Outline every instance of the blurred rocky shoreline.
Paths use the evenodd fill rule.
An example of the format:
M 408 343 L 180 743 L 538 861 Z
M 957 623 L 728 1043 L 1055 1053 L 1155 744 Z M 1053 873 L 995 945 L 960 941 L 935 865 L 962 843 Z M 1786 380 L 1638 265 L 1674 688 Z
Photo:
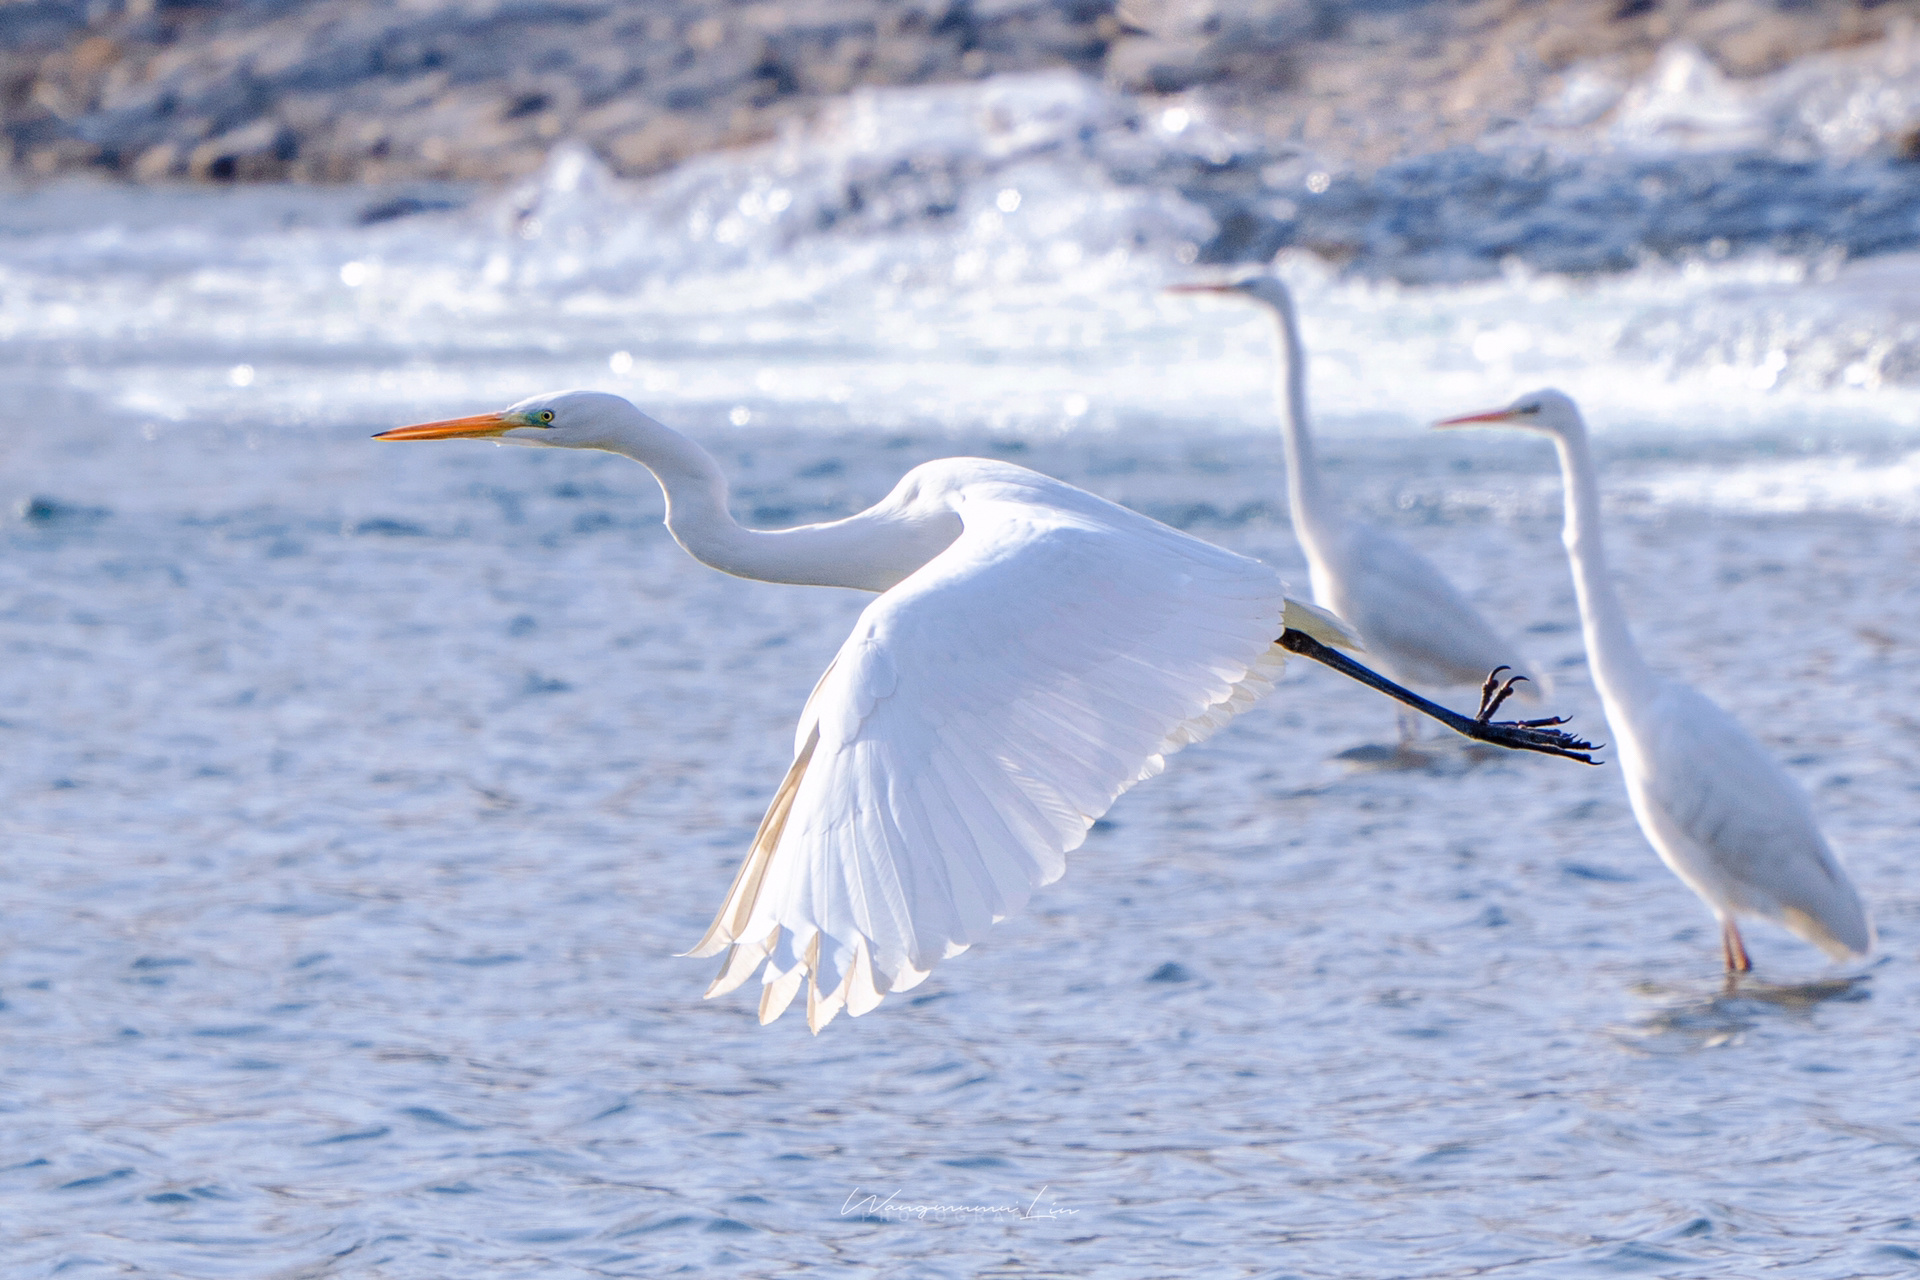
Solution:
M 761 141 L 802 124 L 826 102 L 863 86 L 916 85 L 1066 67 L 1147 102 L 1178 96 L 1204 102 L 1222 123 L 1270 148 L 1304 148 L 1336 167 L 1366 169 L 1482 139 L 1563 92 L 1569 68 L 1601 66 L 1625 78 L 1644 73 L 1664 46 L 1686 41 L 1732 78 L 1769 73 L 1803 54 L 1873 42 L 1920 13 L 1920 3 L 1681 2 L 1677 0 L 1119 0 L 651 0 L 640 4 L 592 0 L 8 0 L 0 5 L 0 157 L 19 178 L 88 172 L 141 182 L 507 180 L 534 173 L 557 141 L 576 138 L 623 175 L 652 173 L 704 152 Z
M 778 168 L 812 145 L 835 175 L 813 206 L 781 220 L 818 231 L 948 220 L 967 191 L 1030 159 L 1083 168 L 1088 182 L 1174 193 L 1212 218 L 1182 261 L 1256 261 L 1299 247 L 1346 271 L 1410 282 L 1483 278 L 1514 268 L 1580 273 L 1761 250 L 1815 263 L 1920 247 L 1920 0 L 1884 4 L 1668 0 L 795 0 L 794 4 L 720 0 L 261 0 L 212 6 L 186 0 L 0 0 L 0 152 L 16 185 L 78 175 L 133 184 L 319 183 L 367 186 L 366 223 L 447 207 L 590 151 L 594 170 L 638 178 L 779 141 L 763 161 Z

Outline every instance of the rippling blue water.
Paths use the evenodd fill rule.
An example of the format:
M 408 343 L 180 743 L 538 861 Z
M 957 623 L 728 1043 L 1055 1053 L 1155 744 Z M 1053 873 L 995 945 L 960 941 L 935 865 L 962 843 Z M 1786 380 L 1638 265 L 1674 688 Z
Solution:
M 1762 983 L 1723 993 L 1711 919 L 1642 844 L 1612 771 L 1543 760 L 1441 758 L 1429 771 L 1351 771 L 1334 753 L 1392 735 L 1387 707 L 1323 672 L 1296 671 L 1271 701 L 1125 799 L 1034 907 L 906 1000 L 812 1038 L 794 1018 L 762 1030 L 745 1000 L 699 1001 L 709 964 L 672 958 L 699 934 L 783 766 L 792 715 L 862 601 L 848 593 L 738 583 L 689 562 L 661 531 L 650 480 L 624 461 L 463 446 L 386 450 L 343 428 L 257 449 L 210 427 L 148 443 L 130 423 L 74 422 L 9 445 L 9 464 L 58 470 L 63 487 L 5 531 L 4 813 L 5 1226 L 14 1274 L 654 1275 L 672 1271 L 1182 1275 L 1591 1274 L 1901 1274 L 1914 1260 L 1913 895 L 1905 870 L 1916 811 L 1914 524 L 1847 513 L 1784 516 L 1632 507 L 1630 494 L 1669 463 L 1623 447 L 1611 459 L 1620 557 L 1646 643 L 1748 719 L 1803 779 L 1879 916 L 1885 958 L 1858 974 L 1827 975 L 1799 942 L 1757 930 Z M 1497 517 L 1470 505 L 1475 492 L 1546 492 L 1548 460 L 1525 445 L 1438 438 L 1391 453 L 1357 442 L 1331 450 L 1354 501 L 1415 531 L 1562 675 L 1558 704 L 1595 726 L 1549 503 Z M 1270 440 L 1246 436 L 1071 438 L 1010 453 L 1297 570 Z M 744 433 L 710 438 L 740 477 L 743 506 L 804 515 L 862 503 L 923 455 L 1012 443 Z M 1020 1213 L 911 1213 L 922 1205 L 1025 1206 Z
M 1294 670 L 1274 697 L 1124 799 L 1033 907 L 908 997 L 811 1038 L 796 1018 L 760 1029 L 745 998 L 701 1002 L 710 965 L 673 956 L 699 936 L 785 764 L 794 714 L 863 602 L 851 593 L 741 583 L 695 566 L 666 537 L 652 481 L 623 459 L 470 446 L 375 447 L 371 430 L 589 380 L 635 396 L 715 449 L 745 520 L 778 525 L 857 509 L 920 459 L 972 451 L 1020 460 L 1305 576 L 1286 522 L 1259 319 L 1157 298 L 1199 213 L 1036 165 L 989 172 L 957 231 L 868 234 L 775 252 L 750 237 L 680 261 L 622 219 L 805 180 L 751 156 L 684 189 L 597 190 L 589 172 L 522 204 L 353 228 L 353 200 L 296 192 L 130 199 L 53 191 L 10 205 L 0 280 L 0 380 L 13 410 L 0 455 L 0 807 L 0 1231 L 8 1276 L 1040 1275 L 1909 1275 L 1917 1265 L 1912 835 L 1920 815 L 1920 484 L 1903 259 L 1846 268 L 1753 258 L 1585 282 L 1529 277 L 1427 292 L 1340 282 L 1297 261 L 1332 484 L 1352 507 L 1415 538 L 1560 677 L 1553 705 L 1601 732 L 1557 535 L 1558 482 L 1538 441 L 1418 433 L 1420 416 L 1479 407 L 1549 377 L 1583 394 L 1599 425 L 1617 566 L 1647 650 L 1739 714 L 1803 782 L 1880 922 L 1880 958 L 1840 972 L 1782 933 L 1754 929 L 1758 980 L 1723 989 L 1712 920 L 1644 846 L 1612 769 L 1437 750 L 1414 769 L 1365 763 L 1395 727 L 1384 703 L 1322 671 Z

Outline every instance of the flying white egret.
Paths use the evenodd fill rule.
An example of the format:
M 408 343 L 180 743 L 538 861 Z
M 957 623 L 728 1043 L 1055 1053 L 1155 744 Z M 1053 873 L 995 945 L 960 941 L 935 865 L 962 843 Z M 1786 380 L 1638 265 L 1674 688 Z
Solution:
M 1004 462 L 958 457 L 914 467 L 880 503 L 843 520 L 776 531 L 746 530 L 730 516 L 726 479 L 706 451 L 615 395 L 576 390 L 530 398 L 505 411 L 399 428 L 376 440 L 476 439 L 618 452 L 650 468 L 665 494 L 667 528 L 694 558 L 732 575 L 772 582 L 838 586 L 878 592 L 808 699 L 796 730 L 794 758 L 713 925 L 690 955 L 728 954 L 708 996 L 729 992 L 762 970 L 761 1021 L 776 1019 L 808 982 L 808 1023 L 817 1033 L 843 1006 L 856 1016 L 922 981 L 936 962 L 960 953 L 1064 870 L 1064 859 L 1124 789 L 1161 771 L 1165 756 L 1210 734 L 1269 690 L 1289 650 L 1327 662 L 1485 741 L 1583 759 L 1586 745 L 1542 723 L 1491 723 L 1500 698 L 1492 687 L 1473 720 L 1425 702 L 1329 649 L 1353 638 L 1332 616 L 1289 599 L 1275 571 L 1061 482 Z
M 1633 810 L 1644 833 L 1667 866 L 1710 907 L 1721 924 L 1724 961 L 1729 973 L 1752 968 L 1735 919 L 1744 914 L 1773 920 L 1836 958 L 1870 952 L 1876 936 L 1856 891 L 1819 831 L 1807 796 L 1767 751 L 1718 706 L 1686 684 L 1654 673 L 1637 650 L 1609 576 L 1602 543 L 1599 488 L 1585 425 L 1573 400 L 1558 391 L 1544 390 L 1522 396 L 1504 409 L 1447 419 L 1439 427 L 1499 424 L 1547 434 L 1555 444 L 1565 484 L 1564 541 L 1572 568 L 1592 677 L 1602 701 Z
M 1430 561 L 1389 533 L 1342 515 L 1324 486 L 1309 429 L 1306 392 L 1307 360 L 1291 293 L 1279 278 L 1263 273 L 1235 283 L 1175 285 L 1171 293 L 1243 294 L 1266 306 L 1275 315 L 1284 388 L 1279 397 L 1287 468 L 1290 517 L 1297 539 L 1308 561 L 1314 601 L 1354 627 L 1370 656 L 1394 679 L 1413 685 L 1440 688 L 1480 683 L 1490 670 L 1502 665 L 1535 686 L 1517 691 L 1529 700 L 1544 697 L 1550 688 L 1512 642 L 1501 636 Z M 1412 721 L 1403 715 L 1402 728 L 1410 732 Z

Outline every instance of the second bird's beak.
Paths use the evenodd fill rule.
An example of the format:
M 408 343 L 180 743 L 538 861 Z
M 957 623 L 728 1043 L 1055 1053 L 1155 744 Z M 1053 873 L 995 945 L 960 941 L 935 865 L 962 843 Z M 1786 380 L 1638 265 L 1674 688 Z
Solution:
M 434 440 L 460 438 L 481 438 L 498 436 L 523 424 L 497 412 L 399 427 L 373 436 L 375 440 L 398 441 Z
M 1224 294 L 1238 292 L 1234 286 L 1220 283 L 1183 283 L 1163 287 L 1163 292 L 1171 294 Z
M 1495 410 L 1459 416 L 1437 421 L 1432 424 L 1434 429 L 1498 423 L 1507 421 L 1514 416 L 1512 409 L 1503 408 Z

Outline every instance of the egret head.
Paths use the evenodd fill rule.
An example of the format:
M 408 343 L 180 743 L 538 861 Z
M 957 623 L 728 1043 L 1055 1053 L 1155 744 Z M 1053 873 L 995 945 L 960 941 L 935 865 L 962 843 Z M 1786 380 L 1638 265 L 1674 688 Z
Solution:
M 1179 284 L 1166 287 L 1166 293 L 1182 294 L 1244 295 L 1284 313 L 1289 313 L 1294 309 L 1290 291 L 1278 277 L 1265 271 L 1236 280 L 1226 282 Z
M 401 427 L 374 435 L 373 439 L 395 441 L 458 439 L 493 439 L 503 443 L 570 448 L 602 448 L 616 440 L 622 426 L 629 424 L 639 415 L 634 406 L 621 397 L 588 389 L 541 394 L 520 402 L 503 411 Z
M 1584 432 L 1584 424 L 1577 407 L 1570 397 L 1556 390 L 1544 389 L 1522 395 L 1504 408 L 1446 419 L 1432 424 L 1437 428 L 1480 426 L 1503 426 L 1529 430 L 1557 437 L 1574 437 Z

